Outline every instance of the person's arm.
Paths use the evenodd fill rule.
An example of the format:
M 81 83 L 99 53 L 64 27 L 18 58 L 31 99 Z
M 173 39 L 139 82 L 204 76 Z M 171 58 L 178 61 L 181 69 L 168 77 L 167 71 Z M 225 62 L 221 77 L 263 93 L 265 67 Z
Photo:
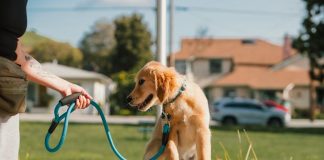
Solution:
M 66 96 L 76 92 L 80 92 L 83 94 L 77 99 L 76 103 L 76 107 L 79 108 L 86 108 L 90 103 L 90 99 L 92 99 L 92 97 L 81 87 L 75 84 L 73 84 L 55 75 L 44 70 L 39 62 L 31 56 L 25 52 L 24 52 L 20 43 L 20 41 L 18 41 L 17 49 L 16 50 L 17 58 L 15 62 L 16 63 L 20 65 L 21 65 L 21 69 L 26 73 L 27 77 L 27 79 L 42 85 L 53 89 L 61 93 L 63 95 L 61 96 Z

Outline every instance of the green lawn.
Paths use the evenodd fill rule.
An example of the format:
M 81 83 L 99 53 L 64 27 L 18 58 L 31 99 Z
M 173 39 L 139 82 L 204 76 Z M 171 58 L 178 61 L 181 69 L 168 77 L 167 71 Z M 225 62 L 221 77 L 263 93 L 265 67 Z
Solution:
M 49 123 L 31 123 L 21 122 L 21 134 L 20 160 L 97 160 L 112 160 L 116 159 L 108 146 L 102 125 L 84 124 L 70 124 L 67 139 L 62 149 L 56 153 L 49 153 L 45 150 L 44 143 L 44 137 L 48 129 Z M 247 131 L 252 143 L 258 159 L 265 160 L 308 160 L 324 159 L 324 129 L 289 129 L 271 130 L 256 128 L 249 128 Z M 146 141 L 142 139 L 142 134 L 138 132 L 139 126 L 130 126 L 112 125 L 110 128 L 116 145 L 119 150 L 127 159 L 140 160 L 143 154 Z M 248 144 L 244 133 L 241 133 L 242 143 L 240 146 L 239 144 L 237 129 L 219 128 L 212 128 L 212 159 L 220 158 L 224 160 L 224 152 L 220 144 L 224 145 L 229 155 L 233 160 L 243 158 L 238 158 L 241 149 L 244 157 L 248 149 Z M 57 140 L 60 130 L 58 127 L 53 137 L 53 141 Z M 251 152 L 251 159 L 253 157 Z

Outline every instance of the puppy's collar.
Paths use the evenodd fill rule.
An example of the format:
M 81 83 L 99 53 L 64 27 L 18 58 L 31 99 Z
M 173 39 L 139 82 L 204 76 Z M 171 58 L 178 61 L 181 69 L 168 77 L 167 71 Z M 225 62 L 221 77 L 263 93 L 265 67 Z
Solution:
M 166 106 L 172 103 L 185 91 L 186 87 L 186 79 L 184 79 L 184 80 L 181 87 L 179 88 L 178 92 L 175 97 L 163 104 L 163 106 Z
M 171 116 L 165 112 L 165 107 L 166 107 L 170 104 L 172 103 L 185 91 L 186 87 L 186 79 L 184 79 L 182 84 L 178 91 L 178 92 L 175 97 L 171 99 L 172 100 L 165 102 L 167 103 L 163 103 L 162 114 L 162 119 L 168 118 L 166 119 L 170 120 L 171 118 Z

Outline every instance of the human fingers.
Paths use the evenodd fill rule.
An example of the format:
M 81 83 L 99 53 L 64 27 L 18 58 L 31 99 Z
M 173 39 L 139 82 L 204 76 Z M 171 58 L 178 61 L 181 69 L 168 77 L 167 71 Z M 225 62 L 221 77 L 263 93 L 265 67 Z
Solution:
M 88 105 L 87 98 L 84 96 L 82 96 L 83 102 L 82 109 L 86 108 Z
M 80 102 L 79 97 L 76 101 L 76 106 L 74 107 L 78 109 L 80 106 Z

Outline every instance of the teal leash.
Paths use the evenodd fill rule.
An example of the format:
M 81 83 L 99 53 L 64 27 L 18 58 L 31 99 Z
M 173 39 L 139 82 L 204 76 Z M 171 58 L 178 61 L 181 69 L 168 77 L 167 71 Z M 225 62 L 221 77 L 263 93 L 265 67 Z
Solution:
M 80 93 L 76 93 L 71 95 L 60 100 L 58 104 L 55 106 L 54 113 L 54 119 L 53 119 L 51 124 L 45 137 L 45 148 L 50 152 L 55 152 L 59 150 L 62 146 L 64 143 L 67 134 L 69 121 L 70 114 L 75 110 L 75 100 L 79 97 Z M 119 152 L 116 148 L 113 142 L 109 127 L 103 112 L 98 104 L 92 100 L 90 101 L 91 105 L 95 107 L 97 110 L 102 120 L 102 123 L 104 127 L 107 139 L 111 148 L 116 156 L 121 160 L 126 160 Z M 168 123 L 164 123 L 163 129 L 162 144 L 159 150 L 150 160 L 155 160 L 162 155 L 166 147 L 170 130 L 170 127 Z M 51 135 L 55 130 L 57 126 L 64 118 L 63 132 L 62 130 L 61 137 L 59 141 L 59 142 L 56 146 L 52 147 L 49 144 L 50 139 Z M 65 113 L 64 113 L 60 116 L 58 112 L 61 107 L 67 105 L 67 104 L 71 104 L 70 105 Z
M 163 129 L 162 134 L 163 132 L 162 140 L 162 144 L 158 152 L 151 158 L 149 159 L 151 160 L 155 160 L 162 155 L 166 147 L 168 141 L 169 131 L 170 133 L 170 128 L 169 124 L 165 123 L 163 126 Z

